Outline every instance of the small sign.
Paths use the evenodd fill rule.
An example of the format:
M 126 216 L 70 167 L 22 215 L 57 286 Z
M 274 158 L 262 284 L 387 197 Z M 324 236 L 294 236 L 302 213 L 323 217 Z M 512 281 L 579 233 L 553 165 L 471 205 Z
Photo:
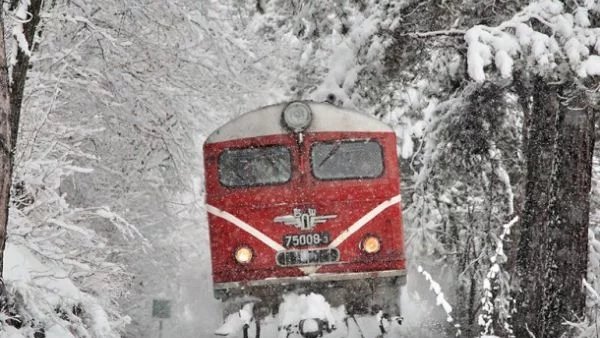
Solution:
M 166 319 L 171 317 L 171 302 L 170 300 L 160 299 L 153 299 L 152 314 L 153 317 L 157 318 Z

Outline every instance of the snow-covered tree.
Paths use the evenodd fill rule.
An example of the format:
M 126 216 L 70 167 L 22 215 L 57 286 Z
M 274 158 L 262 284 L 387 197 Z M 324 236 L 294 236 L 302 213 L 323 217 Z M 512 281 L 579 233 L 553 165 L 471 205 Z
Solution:
M 157 327 L 150 316 L 151 298 L 163 295 L 172 298 L 180 312 L 175 312 L 175 322 L 188 315 L 183 310 L 202 300 L 188 296 L 188 279 L 196 273 L 196 279 L 207 278 L 207 272 L 198 270 L 198 261 L 208 261 L 205 229 L 201 227 L 200 189 L 201 165 L 200 138 L 232 116 L 255 106 L 276 102 L 280 94 L 271 87 L 286 73 L 285 53 L 271 54 L 262 50 L 270 44 L 257 35 L 255 44 L 242 38 L 254 34 L 255 23 L 250 17 L 255 9 L 235 3 L 183 1 L 165 3 L 161 1 L 138 3 L 79 1 L 55 4 L 45 15 L 46 25 L 27 90 L 29 119 L 23 123 L 28 132 L 23 135 L 23 143 L 34 147 L 23 159 L 37 160 L 45 149 L 40 140 L 60 138 L 60 147 L 73 170 L 57 180 L 64 202 L 87 213 L 80 222 L 106 240 L 106 260 L 119 263 L 120 276 L 111 276 L 111 283 L 96 275 L 81 275 L 76 281 L 109 299 L 114 306 L 133 317 L 127 333 L 137 336 L 148 336 Z M 221 15 L 235 14 L 235 20 L 218 20 Z M 28 180 L 23 185 L 24 191 L 35 190 Z M 265 61 L 278 64 L 279 69 L 263 66 Z
M 531 90 L 520 93 L 525 103 L 526 129 L 524 148 L 527 165 L 526 184 L 517 263 L 517 271 L 521 288 L 517 301 L 516 335 L 520 336 L 531 334 L 538 336 L 559 336 L 565 333 L 564 319 L 576 320 L 584 314 L 585 292 L 582 283 L 587 271 L 589 198 L 595 118 L 593 100 L 588 91 L 597 85 L 591 77 L 600 75 L 600 51 L 598 43 L 600 36 L 597 26 L 600 4 L 594 1 L 587 1 L 579 6 L 555 1 L 532 2 L 512 18 L 495 27 L 475 26 L 464 35 L 468 45 L 468 74 L 477 81 L 484 81 L 484 67 L 494 60 L 497 71 L 508 79 L 516 69 L 518 81 L 529 83 Z
M 111 250 L 106 250 L 106 239 L 89 226 L 89 220 L 96 218 L 111 219 L 115 216 L 109 211 L 96 208 L 71 208 L 60 189 L 62 180 L 76 173 L 89 173 L 90 169 L 74 164 L 80 158 L 88 156 L 78 145 L 67 147 L 64 141 L 70 137 L 85 137 L 94 131 L 82 130 L 58 123 L 50 117 L 57 102 L 57 88 L 30 73 L 31 59 L 38 50 L 40 19 L 51 6 L 42 9 L 42 1 L 14 2 L 3 7 L 10 19 L 2 22 L 11 34 L 6 37 L 6 50 L 8 75 L 6 89 L 10 88 L 11 114 L 15 117 L 2 122 L 12 121 L 10 139 L 6 144 L 11 147 L 14 161 L 14 170 L 8 226 L 8 240 L 3 269 L 6 289 L 1 306 L 0 333 L 15 337 L 45 334 L 52 336 L 72 337 L 77 336 L 116 337 L 128 318 L 121 319 L 112 303 L 121 288 L 118 281 L 123 267 L 110 261 Z M 115 287 L 116 293 L 106 297 L 100 294 Z M 38 91 L 38 100 L 28 100 L 28 94 Z M 89 283 L 93 277 L 97 283 Z M 17 129 L 19 121 L 22 127 Z M 79 281 L 77 287 L 73 281 Z
M 525 212 L 531 209 L 530 201 L 539 200 L 531 189 L 533 180 L 545 178 L 532 172 L 532 164 L 537 162 L 535 143 L 528 132 L 535 122 L 552 123 L 555 119 L 537 115 L 541 103 L 549 103 L 538 93 L 570 95 L 570 104 L 594 102 L 570 82 L 593 88 L 588 79 L 596 75 L 597 45 L 597 3 L 591 0 L 575 5 L 551 1 L 532 2 L 514 1 L 487 3 L 409 2 L 311 2 L 282 4 L 276 1 L 261 1 L 261 11 L 272 19 L 266 33 L 293 35 L 304 47 L 298 65 L 299 74 L 291 91 L 297 95 L 324 100 L 328 99 L 372 113 L 397 126 L 404 163 L 404 200 L 413 261 L 427 260 L 442 271 L 453 271 L 448 278 L 460 281 L 453 286 L 459 320 L 474 331 L 510 333 L 514 290 L 511 266 L 515 266 L 516 237 L 504 233 L 506 223 L 515 228 L 534 229 L 527 214 L 518 225 L 511 222 L 525 204 Z M 589 154 L 589 130 L 583 133 L 567 129 L 574 113 L 569 113 L 549 140 L 555 141 L 564 154 Z M 547 169 L 563 167 L 564 172 L 582 172 L 584 183 L 586 170 L 567 167 L 574 163 L 590 163 L 587 157 L 568 158 L 564 156 L 539 165 Z M 564 181 L 553 183 L 562 194 L 585 192 L 587 187 Z M 494 323 L 478 327 L 478 318 L 482 318 L 481 298 L 494 306 L 485 310 Z M 497 264 L 500 234 L 508 247 L 506 264 Z M 557 200 L 578 204 L 585 215 L 585 196 Z M 580 250 L 579 275 L 573 274 L 574 281 L 585 269 L 585 250 Z M 580 148 L 565 141 L 584 134 Z M 546 91 L 542 85 L 556 80 L 565 82 Z M 553 220 L 560 220 L 561 205 L 555 203 Z M 502 268 L 501 273 L 494 273 L 494 282 L 487 279 L 490 269 Z M 576 120 L 587 126 L 593 126 L 588 117 Z M 585 216 L 578 227 L 586 228 Z M 536 252 L 535 257 L 553 257 Z M 567 191 L 558 186 L 577 187 Z M 518 255 L 521 263 L 526 255 Z M 528 298 L 533 291 L 524 293 Z

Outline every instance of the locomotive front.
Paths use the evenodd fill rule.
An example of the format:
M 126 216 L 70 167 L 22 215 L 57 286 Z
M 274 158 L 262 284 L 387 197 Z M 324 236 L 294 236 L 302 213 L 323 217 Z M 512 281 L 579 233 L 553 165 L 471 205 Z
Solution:
M 390 127 L 371 117 L 328 104 L 302 101 L 265 107 L 242 115 L 211 134 L 204 145 L 206 194 L 215 297 L 233 305 L 236 299 L 259 300 L 255 308 L 257 317 L 276 312 L 282 296 L 287 291 L 322 293 L 332 306 L 345 305 L 349 314 L 367 313 L 375 307 L 392 316 L 399 316 L 398 300 L 400 285 L 405 284 L 405 264 L 400 200 L 399 173 L 395 134 Z

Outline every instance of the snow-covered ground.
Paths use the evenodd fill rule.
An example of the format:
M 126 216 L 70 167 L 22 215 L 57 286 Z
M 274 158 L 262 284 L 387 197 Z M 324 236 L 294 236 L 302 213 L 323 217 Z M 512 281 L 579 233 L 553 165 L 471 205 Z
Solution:
M 24 320 L 33 318 L 35 322 L 39 323 L 46 327 L 45 334 L 47 338 L 69 338 L 76 337 L 71 333 L 80 334 L 89 334 L 100 337 L 119 337 L 113 331 L 111 324 L 106 313 L 95 297 L 80 291 L 69 278 L 67 273 L 55 262 L 51 261 L 43 262 L 32 253 L 30 249 L 22 245 L 7 243 L 4 258 L 4 266 L 5 282 L 10 294 L 17 295 L 18 309 Z M 11 326 L 4 325 L 0 334 L 0 338 L 19 338 L 32 337 L 36 330 L 31 327 L 24 327 L 19 330 Z M 73 315 L 76 310 L 81 312 L 80 320 Z M 127 323 L 127 317 L 122 320 Z
M 335 330 L 325 336 L 329 338 L 360 338 L 361 334 L 367 337 L 376 337 L 379 333 L 378 320 L 376 315 L 356 317 L 356 320 L 347 317 L 344 307 L 332 308 L 325 300 L 323 296 L 312 293 L 307 295 L 290 293 L 284 296 L 284 300 L 279 309 L 279 313 L 275 316 L 268 317 L 261 324 L 261 337 L 274 338 L 282 338 L 287 337 L 288 331 L 284 330 L 278 330 L 279 327 L 296 326 L 302 319 L 318 319 L 325 320 L 331 325 L 335 327 Z M 240 315 L 235 313 L 228 317 L 229 321 L 226 321 L 227 328 L 241 328 Z M 254 336 L 256 327 L 253 322 L 250 327 L 250 336 Z M 391 328 L 391 332 L 400 332 L 400 328 L 395 323 Z M 236 337 L 241 337 L 242 333 L 238 329 Z M 245 317 L 242 309 L 241 317 Z
M 359 316 L 355 318 L 348 318 L 344 307 L 332 308 L 321 295 L 316 294 L 302 295 L 292 293 L 284 296 L 284 300 L 277 315 L 268 317 L 261 324 L 261 337 L 270 338 L 281 338 L 286 337 L 286 331 L 278 331 L 278 327 L 282 326 L 298 324 L 300 320 L 310 318 L 319 318 L 334 324 L 337 329 L 324 337 L 331 338 L 360 338 L 362 333 L 365 337 L 375 337 L 380 333 L 377 315 Z M 404 320 L 402 326 L 392 323 L 388 329 L 391 337 L 436 338 L 436 328 L 426 327 L 431 324 L 432 319 L 445 315 L 444 311 L 433 313 L 430 300 L 423 299 L 413 290 L 411 295 L 406 286 L 402 288 L 400 301 Z M 238 338 L 242 337 L 241 327 L 242 322 L 238 313 L 230 315 L 229 321 L 225 321 L 228 329 L 235 327 L 240 329 L 234 337 Z M 219 317 L 208 324 L 202 331 L 205 337 L 210 337 L 214 331 L 223 324 Z M 220 306 L 214 303 L 206 306 L 205 310 L 212 311 Z M 250 337 L 254 337 L 255 327 L 252 323 L 249 331 Z M 434 299 L 440 297 L 432 292 L 430 296 Z M 242 318 L 246 314 L 241 313 Z

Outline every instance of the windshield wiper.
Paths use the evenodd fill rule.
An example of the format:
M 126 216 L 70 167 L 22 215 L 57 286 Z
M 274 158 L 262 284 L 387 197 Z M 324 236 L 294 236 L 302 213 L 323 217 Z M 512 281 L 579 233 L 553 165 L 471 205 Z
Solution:
M 319 168 L 333 156 L 338 151 L 341 146 L 341 142 L 337 142 L 332 148 L 329 152 L 324 158 L 317 166 Z

